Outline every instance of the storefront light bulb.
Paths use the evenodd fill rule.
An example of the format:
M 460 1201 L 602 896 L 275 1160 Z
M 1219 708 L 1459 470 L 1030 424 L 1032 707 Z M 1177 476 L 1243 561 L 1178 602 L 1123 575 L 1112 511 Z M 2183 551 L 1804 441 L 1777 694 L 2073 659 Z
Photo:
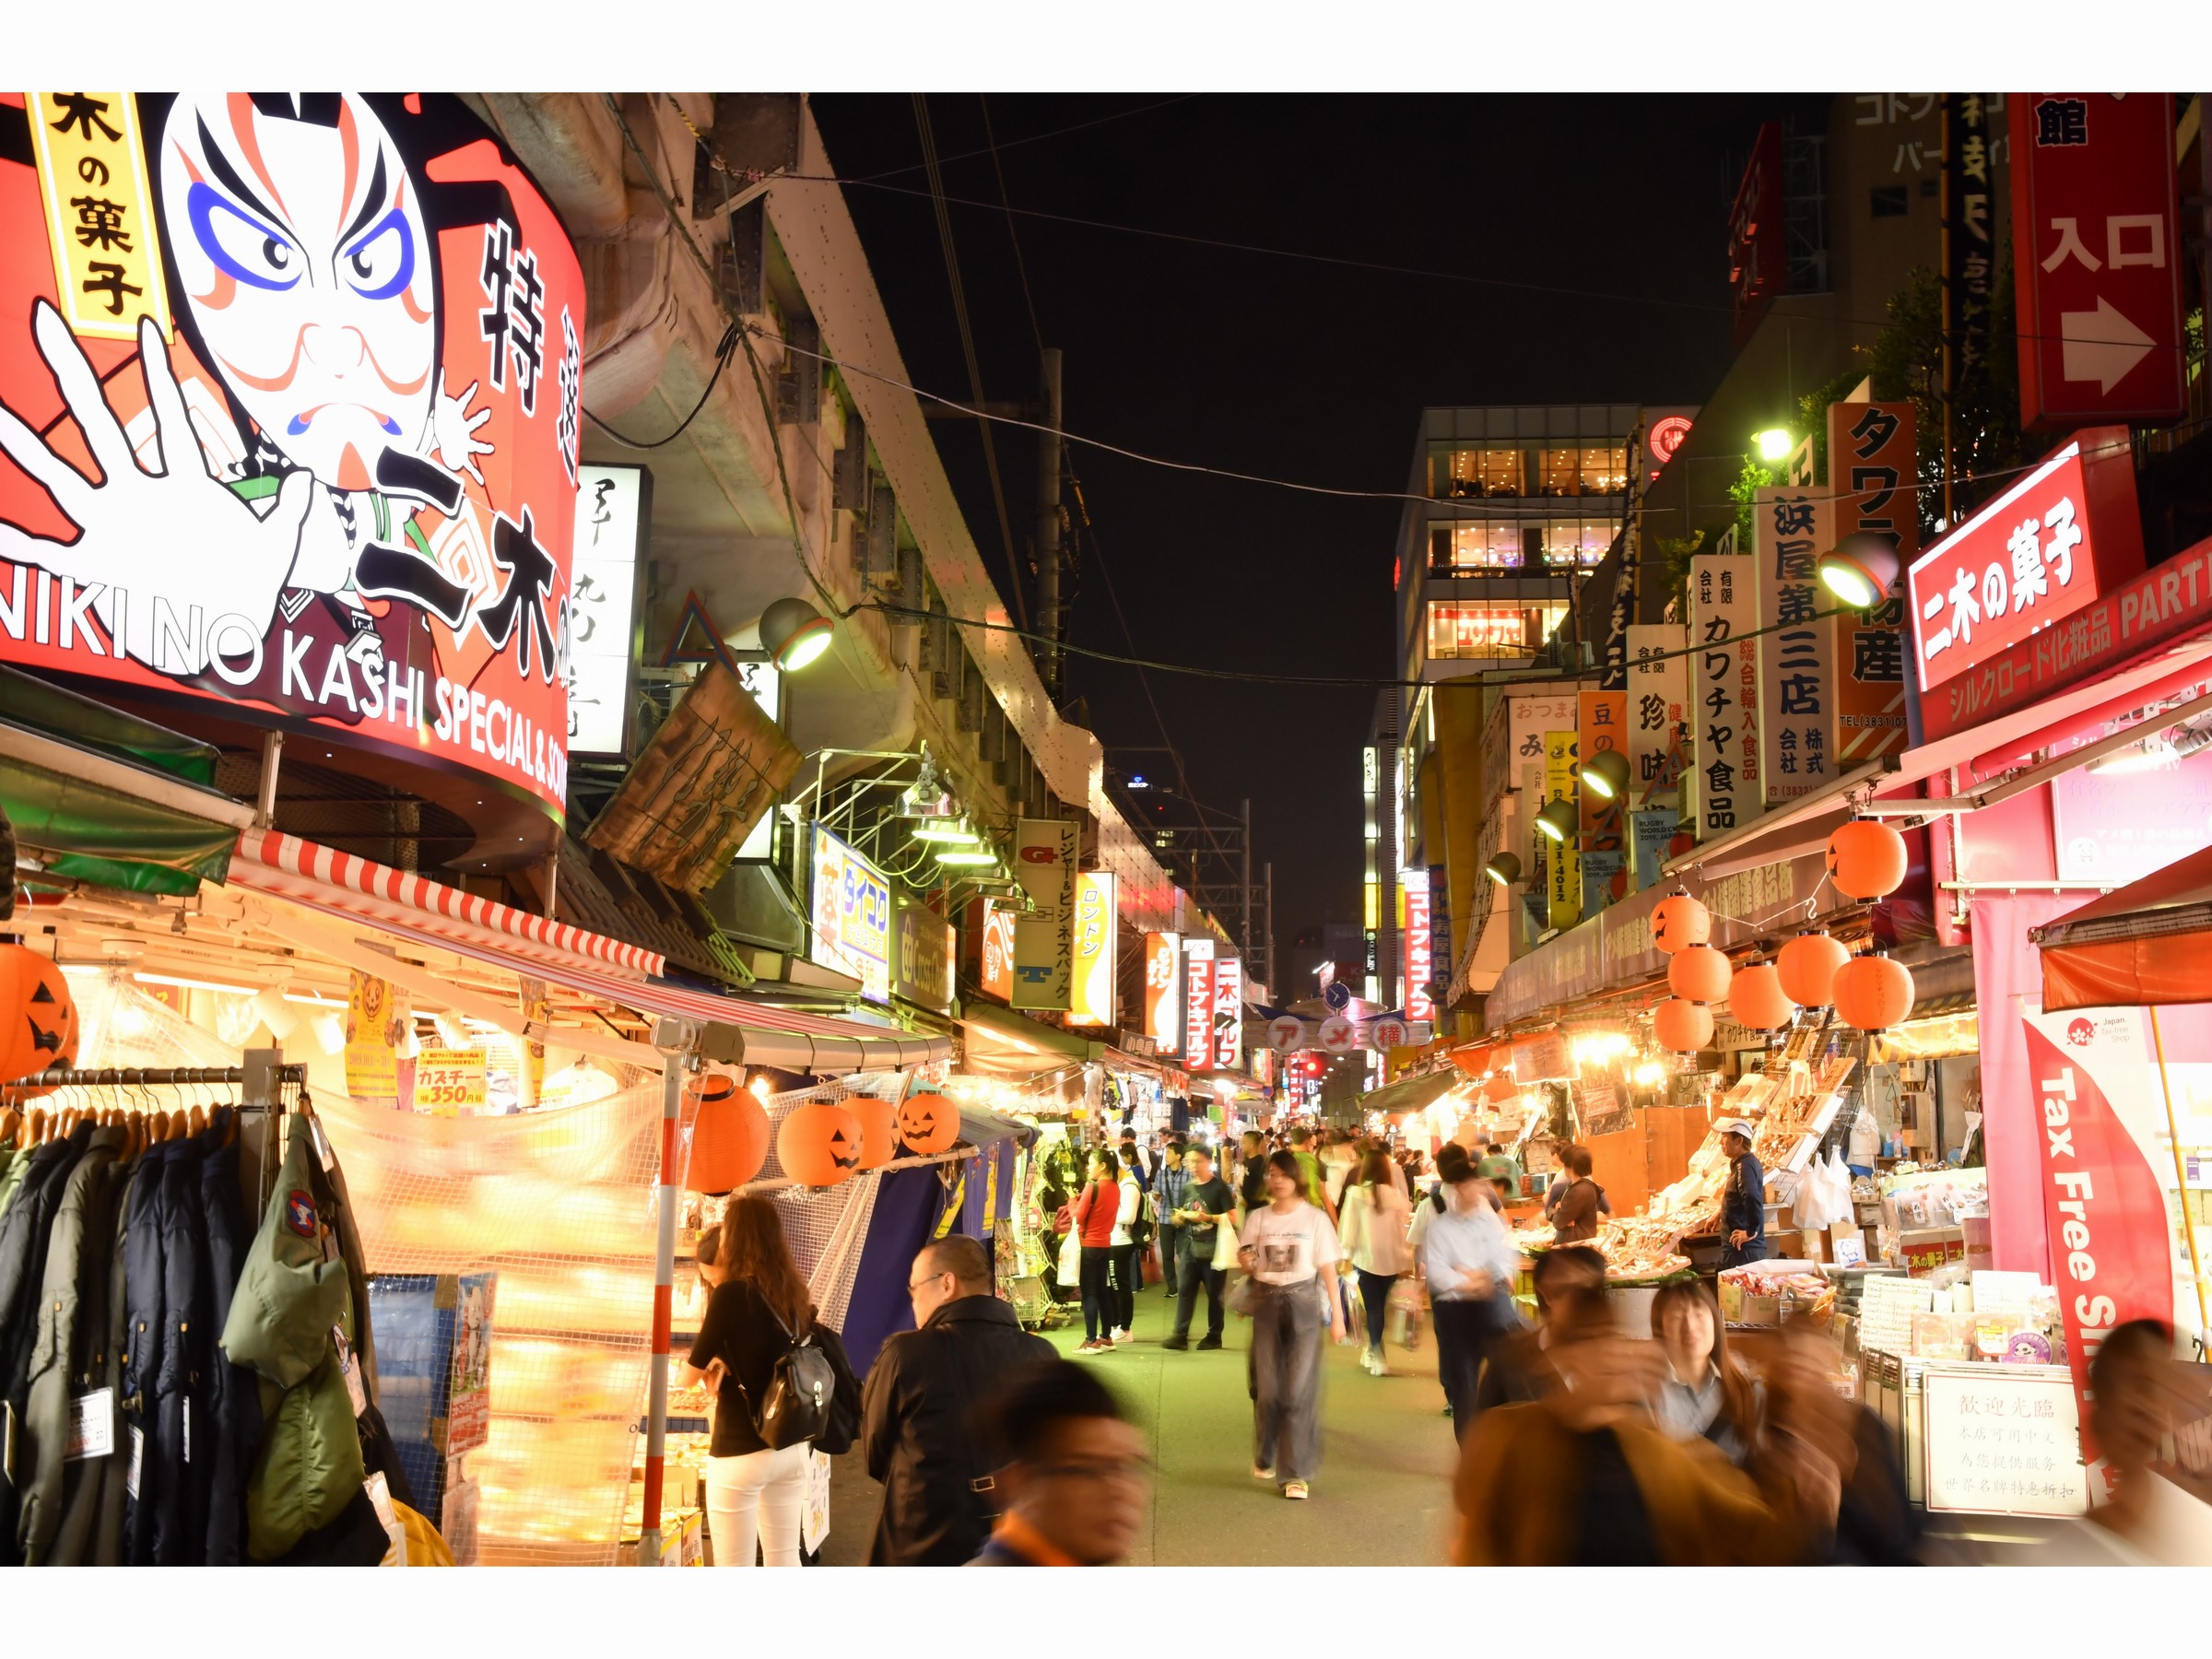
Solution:
M 1818 561 L 1818 573 L 1827 591 L 1853 609 L 1866 609 L 1883 602 L 1894 589 L 1900 571 L 1900 560 L 1895 538 L 1878 533 L 1862 532 L 1848 535 Z
M 1777 463 L 1787 460 L 1795 447 L 1796 441 L 1787 429 L 1776 428 L 1764 430 L 1755 434 L 1752 441 L 1759 459 L 1769 463 Z
M 1554 800 L 1544 807 L 1535 819 L 1536 829 L 1554 841 L 1563 843 L 1570 840 L 1579 830 L 1579 810 L 1572 801 L 1563 797 Z
M 934 852 L 934 857 L 939 864 L 950 866 L 979 867 L 995 865 L 998 855 L 986 847 L 941 844 Z
M 1603 799 L 1613 800 L 1627 793 L 1631 772 L 1626 757 L 1618 749 L 1606 749 L 1595 754 L 1581 767 L 1579 774 L 1582 782 Z
M 792 672 L 804 668 L 820 657 L 833 642 L 833 625 L 808 603 L 795 597 L 786 597 L 771 603 L 762 614 L 759 625 L 760 641 L 780 671 Z
M 1517 854 L 1503 853 L 1491 859 L 1486 866 L 1486 875 L 1500 885 L 1509 887 L 1521 878 L 1522 865 Z
M 914 839 L 922 841 L 960 845 L 975 845 L 982 840 L 982 835 L 963 817 L 947 819 L 927 819 L 917 821 L 912 832 Z

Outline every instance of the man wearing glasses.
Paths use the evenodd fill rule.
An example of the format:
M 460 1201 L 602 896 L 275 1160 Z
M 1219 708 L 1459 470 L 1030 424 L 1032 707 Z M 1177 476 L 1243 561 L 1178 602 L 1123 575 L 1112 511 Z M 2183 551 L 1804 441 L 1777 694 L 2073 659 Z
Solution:
M 1152 1468 L 1140 1433 L 1124 1419 L 1115 1399 L 1092 1371 L 1058 1359 L 1024 1369 L 988 1401 L 979 1416 L 994 1424 L 1006 1457 L 993 1477 L 1005 1510 L 971 1566 L 1098 1566 L 1124 1559 L 1147 1515 Z
M 994 1296 L 991 1256 L 981 1241 L 956 1234 L 924 1246 L 910 1270 L 909 1288 L 917 1329 L 888 1337 L 865 1380 L 860 1442 L 869 1475 L 885 1486 L 884 1502 L 867 1558 L 870 1565 L 961 1565 L 982 1548 L 1000 1507 L 989 1479 L 991 1458 L 970 1423 L 970 1406 L 1020 1365 L 1055 1357 L 1050 1342 L 1023 1331 L 1012 1308 Z

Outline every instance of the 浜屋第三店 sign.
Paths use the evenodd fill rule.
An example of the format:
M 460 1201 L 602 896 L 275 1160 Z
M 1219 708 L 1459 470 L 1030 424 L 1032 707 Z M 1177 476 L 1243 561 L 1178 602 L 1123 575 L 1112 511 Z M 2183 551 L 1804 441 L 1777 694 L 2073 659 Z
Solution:
M 74 93 L 0 96 L 0 219 L 12 256 L 0 260 L 0 397 L 14 418 L 0 428 L 0 659 L 145 689 L 218 699 L 330 736 L 471 770 L 565 810 L 571 535 L 576 507 L 584 282 L 557 215 L 499 141 L 455 97 L 435 95 Z

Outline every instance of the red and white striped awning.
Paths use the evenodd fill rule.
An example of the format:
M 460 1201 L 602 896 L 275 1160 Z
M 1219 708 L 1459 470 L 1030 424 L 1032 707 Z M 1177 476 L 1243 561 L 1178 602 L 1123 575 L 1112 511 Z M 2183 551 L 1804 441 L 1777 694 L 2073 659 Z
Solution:
M 568 990 L 650 1014 L 736 1025 L 745 1030 L 747 1063 L 821 1075 L 842 1070 L 898 1068 L 949 1058 L 951 1040 L 670 983 L 657 976 L 665 969 L 662 955 L 584 929 L 564 924 L 295 837 L 248 829 L 241 832 L 228 881 L 339 919 L 363 922 L 390 934 L 443 947 L 495 967 L 542 977 Z

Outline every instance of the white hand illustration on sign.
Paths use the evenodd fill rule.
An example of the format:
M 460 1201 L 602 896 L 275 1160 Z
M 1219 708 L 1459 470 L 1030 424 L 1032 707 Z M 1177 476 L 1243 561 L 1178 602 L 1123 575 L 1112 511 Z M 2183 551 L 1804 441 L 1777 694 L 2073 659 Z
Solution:
M 94 485 L 9 408 L 0 404 L 0 448 L 41 486 L 81 533 L 73 542 L 53 541 L 0 521 L 0 558 L 41 568 L 65 581 L 64 615 L 79 606 L 95 612 L 121 652 L 167 675 L 197 675 L 229 641 L 251 640 L 255 660 L 276 599 L 292 567 L 313 494 L 313 479 L 302 471 L 287 475 L 265 515 L 214 477 L 203 454 L 157 326 L 143 320 L 138 337 L 140 361 L 156 425 L 162 471 L 151 474 L 140 466 L 85 354 L 56 311 L 41 299 L 33 324 L 41 353 L 104 479 Z M 88 633 L 89 649 L 105 654 Z

